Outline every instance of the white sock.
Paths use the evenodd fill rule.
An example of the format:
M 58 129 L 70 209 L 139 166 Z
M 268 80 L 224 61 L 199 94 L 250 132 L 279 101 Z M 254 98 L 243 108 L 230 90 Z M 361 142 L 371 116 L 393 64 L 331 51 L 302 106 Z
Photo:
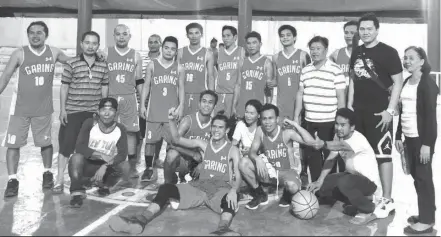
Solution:
M 9 180 L 13 179 L 17 179 L 17 175 L 15 174 L 11 175 L 9 175 Z

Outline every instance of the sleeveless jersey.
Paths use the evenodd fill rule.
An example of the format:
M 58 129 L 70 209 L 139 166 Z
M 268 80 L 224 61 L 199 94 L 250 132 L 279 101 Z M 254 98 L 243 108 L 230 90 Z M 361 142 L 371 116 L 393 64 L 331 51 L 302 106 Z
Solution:
M 206 148 L 203 162 L 204 162 L 203 168 L 200 172 L 200 180 L 204 180 L 213 179 L 220 180 L 228 182 L 230 178 L 229 173 L 229 161 L 228 159 L 230 150 L 232 146 L 231 142 L 227 141 L 217 150 L 214 149 L 212 145 L 212 139 L 208 143 Z
M 109 71 L 109 95 L 122 95 L 133 94 L 135 93 L 136 85 L 135 71 L 136 65 L 136 54 L 134 49 L 129 49 L 129 51 L 124 54 L 120 54 L 115 47 L 109 47 L 108 50 L 107 63 Z
M 206 56 L 207 48 L 202 47 L 195 52 L 190 51 L 189 46 L 183 48 L 183 52 L 182 57 L 180 63 L 184 66 L 186 71 L 185 82 L 185 93 L 193 94 L 197 93 L 201 93 L 203 91 L 207 89 L 206 74 L 206 66 L 205 64 L 206 60 Z
M 152 122 L 168 122 L 168 110 L 172 107 L 177 108 L 179 100 L 178 91 L 178 64 L 175 60 L 169 67 L 166 68 L 160 63 L 158 59 L 153 60 L 154 64 L 154 69 L 152 77 L 147 117 L 147 121 Z
M 277 67 L 278 86 L 277 95 L 277 104 L 279 108 L 282 113 L 282 117 L 286 116 L 293 120 L 294 112 L 294 105 L 297 93 L 299 86 L 300 77 L 302 68 L 300 56 L 301 56 L 302 50 L 296 49 L 290 56 L 285 54 L 283 50 L 279 52 L 276 63 Z
M 246 102 L 251 99 L 257 99 L 263 103 L 265 98 L 264 90 L 266 86 L 266 79 L 264 71 L 264 65 L 267 59 L 268 58 L 263 55 L 254 62 L 253 63 L 249 57 L 245 59 L 241 69 L 242 83 L 240 94 L 240 98 L 241 104 L 245 105 Z
M 11 115 L 30 117 L 45 116 L 53 113 L 53 82 L 55 63 L 55 59 L 50 46 L 45 45 L 45 49 L 38 55 L 31 50 L 30 46 L 23 46 L 23 61 L 18 69 L 18 78 L 16 86 L 16 92 L 13 93 L 10 110 Z
M 211 118 L 208 123 L 203 126 L 200 122 L 198 116 L 199 111 L 190 115 L 186 115 L 190 118 L 191 124 L 188 132 L 183 136 L 190 139 L 199 139 L 208 141 L 210 137 L 210 132 Z
M 237 69 L 238 69 L 239 62 L 242 50 L 241 46 L 236 46 L 229 54 L 225 49 L 219 50 L 218 59 L 218 75 L 216 81 L 216 92 L 221 93 L 234 93 L 234 89 L 237 79 L 238 73 Z
M 277 128 L 278 131 L 275 137 L 271 139 L 267 135 L 263 134 L 262 141 L 262 147 L 264 152 L 267 157 L 269 162 L 276 170 L 283 169 L 289 169 L 291 168 L 289 155 L 288 148 L 283 139 L 283 130 L 279 125 Z
M 344 73 L 345 77 L 349 77 L 349 66 L 350 56 L 347 51 L 346 48 L 340 48 L 338 52 L 336 63 L 341 69 Z

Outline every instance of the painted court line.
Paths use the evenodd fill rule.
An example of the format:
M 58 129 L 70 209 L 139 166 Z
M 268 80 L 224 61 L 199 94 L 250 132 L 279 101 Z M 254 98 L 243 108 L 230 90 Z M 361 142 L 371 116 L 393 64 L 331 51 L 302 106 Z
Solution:
M 86 227 L 75 234 L 72 236 L 83 236 L 88 235 L 88 234 L 99 226 L 106 222 L 111 216 L 115 215 L 121 211 L 128 206 L 130 205 L 128 204 L 124 204 L 116 207 L 104 215 L 102 216 L 94 222 L 87 226 Z

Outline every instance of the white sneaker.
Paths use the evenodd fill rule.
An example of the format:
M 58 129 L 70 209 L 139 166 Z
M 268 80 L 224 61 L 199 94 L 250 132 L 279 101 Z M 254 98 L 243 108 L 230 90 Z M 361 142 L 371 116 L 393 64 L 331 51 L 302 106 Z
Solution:
M 395 210 L 395 207 L 393 199 L 383 198 L 385 197 L 381 197 L 376 200 L 376 207 L 374 213 L 378 218 L 384 218 L 388 217 L 391 212 Z

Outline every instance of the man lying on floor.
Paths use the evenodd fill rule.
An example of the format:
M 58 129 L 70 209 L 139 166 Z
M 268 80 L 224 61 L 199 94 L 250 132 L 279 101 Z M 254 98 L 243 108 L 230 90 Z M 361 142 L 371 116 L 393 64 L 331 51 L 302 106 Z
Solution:
M 121 179 L 122 175 L 128 173 L 128 165 L 124 162 L 128 154 L 126 130 L 123 125 L 115 121 L 118 104 L 117 100 L 113 98 L 102 98 L 99 104 L 98 116 L 85 120 L 81 128 L 76 145 L 76 153 L 72 155 L 69 161 L 68 169 L 71 182 L 70 190 L 72 198 L 70 202 L 71 207 L 78 208 L 82 206 L 83 200 L 86 197 L 85 192 L 84 183 L 87 179 L 99 184 L 99 188 L 98 192 L 101 197 L 110 194 L 109 188 L 115 185 Z
M 160 186 L 157 194 L 147 209 L 140 213 L 130 216 L 114 216 L 110 218 L 109 223 L 110 227 L 113 231 L 132 234 L 138 234 L 142 233 L 146 225 L 159 214 L 161 210 L 170 202 L 172 208 L 184 210 L 200 206 L 204 204 L 214 211 L 221 214 L 218 229 L 211 234 L 224 235 L 224 234 L 233 235 L 240 235 L 239 233 L 232 231 L 229 227 L 235 214 L 238 210 L 238 196 L 237 191 L 241 182 L 241 178 L 238 167 L 240 156 L 239 150 L 227 139 L 228 125 L 228 118 L 224 115 L 217 115 L 212 119 L 211 126 L 211 139 L 208 141 L 197 139 L 189 139 L 179 136 L 176 123 L 177 113 L 173 107 L 169 111 L 169 121 L 173 144 L 183 147 L 204 150 L 203 165 L 201 165 L 199 179 L 190 183 L 176 184 L 167 183 Z M 233 180 L 233 169 L 235 176 L 235 180 Z

